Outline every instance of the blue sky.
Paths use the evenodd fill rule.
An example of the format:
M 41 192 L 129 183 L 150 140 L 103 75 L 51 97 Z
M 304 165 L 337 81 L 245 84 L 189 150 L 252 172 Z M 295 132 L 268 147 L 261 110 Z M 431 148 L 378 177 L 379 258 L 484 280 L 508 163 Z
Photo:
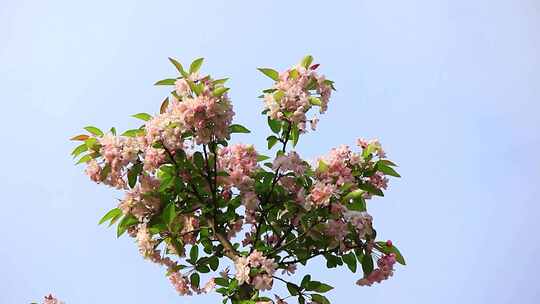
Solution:
M 0 101 L 2 105 L 0 186 L 3 194 L 0 227 L 5 236 L 0 251 L 0 303 L 28 303 L 52 291 L 69 303 L 217 303 L 217 296 L 178 297 L 159 268 L 142 260 L 130 238 L 116 239 L 113 230 L 96 225 L 98 218 L 113 206 L 119 194 L 91 183 L 68 155 L 73 145 L 67 139 L 88 124 L 129 129 L 138 123 L 128 115 L 140 112 L 156 112 L 166 92 L 151 83 L 175 73 L 166 58 L 173 55 L 185 63 L 200 55 L 208 59 L 202 69 L 216 76 L 229 76 L 237 122 L 247 125 L 254 133 L 234 140 L 253 143 L 262 150 L 267 132 L 260 101 L 254 97 L 270 83 L 254 67 L 265 66 L 282 69 L 298 61 L 304 54 L 312 54 L 327 77 L 336 81 L 337 90 L 326 115 L 322 116 L 318 131 L 302 138 L 297 150 L 306 158 L 313 158 L 342 143 L 353 145 L 357 137 L 379 137 L 392 159 L 399 163 L 403 179 L 393 181 L 386 197 L 372 201 L 369 207 L 381 238 L 394 240 L 408 260 L 408 267 L 400 267 L 391 281 L 367 289 L 353 285 L 360 274 L 353 275 L 345 268 L 329 271 L 320 263 L 311 264 L 312 275 L 337 287 L 329 296 L 336 303 L 346 303 L 353 299 L 368 303 L 536 303 L 540 297 L 539 260 L 540 133 L 540 1 L 479 1 L 142 1 L 3 1 L 0 10 Z

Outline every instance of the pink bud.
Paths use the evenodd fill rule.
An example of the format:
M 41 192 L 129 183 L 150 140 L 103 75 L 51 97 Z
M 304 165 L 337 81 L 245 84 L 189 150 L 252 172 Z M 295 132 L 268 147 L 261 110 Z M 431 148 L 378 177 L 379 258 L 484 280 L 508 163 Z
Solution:
M 391 240 L 387 240 L 386 243 L 386 244 L 388 247 L 392 247 L 393 245 Z

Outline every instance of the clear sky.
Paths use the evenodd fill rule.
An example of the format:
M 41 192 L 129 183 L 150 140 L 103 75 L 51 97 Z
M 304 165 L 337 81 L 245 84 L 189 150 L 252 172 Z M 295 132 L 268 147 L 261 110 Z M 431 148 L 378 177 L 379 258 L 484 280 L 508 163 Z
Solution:
M 342 143 L 353 145 L 357 137 L 379 137 L 391 158 L 400 164 L 401 179 L 392 181 L 387 197 L 370 202 L 379 236 L 393 240 L 407 257 L 408 267 L 399 267 L 391 281 L 369 288 L 353 285 L 360 276 L 343 269 L 327 271 L 321 263 L 312 263 L 313 275 L 337 287 L 329 296 L 336 303 L 422 303 L 537 303 L 540 296 L 539 263 L 540 131 L 540 2 L 515 0 L 335 1 L 58 1 L 1 0 L 0 9 L 0 93 L 1 110 L 0 188 L 2 195 L 0 229 L 4 236 L 0 250 L 0 304 L 27 303 L 52 291 L 69 304 L 102 303 L 217 303 L 218 296 L 178 297 L 159 267 L 142 260 L 130 238 L 116 239 L 113 229 L 97 226 L 98 219 L 114 205 L 119 194 L 90 182 L 68 156 L 73 146 L 67 139 L 88 124 L 125 129 L 138 125 L 130 114 L 156 111 L 167 91 L 152 86 L 154 81 L 175 74 L 166 57 L 172 56 L 186 62 L 202 55 L 208 60 L 202 69 L 216 76 L 229 76 L 237 121 L 249 127 L 254 133 L 234 138 L 263 150 L 267 129 L 257 94 L 271 83 L 254 67 L 265 66 L 283 69 L 310 53 L 322 64 L 320 70 L 336 82 L 337 90 L 316 132 L 302 138 L 297 150 L 310 159 Z

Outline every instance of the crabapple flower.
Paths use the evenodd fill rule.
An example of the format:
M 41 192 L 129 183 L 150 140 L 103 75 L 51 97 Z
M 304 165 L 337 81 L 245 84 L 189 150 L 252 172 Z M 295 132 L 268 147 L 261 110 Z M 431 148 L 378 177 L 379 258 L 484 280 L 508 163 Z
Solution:
M 50 295 L 44 297 L 44 299 L 43 304 L 64 304 L 64 302 L 59 300 L 56 298 L 51 294 L 48 294 Z

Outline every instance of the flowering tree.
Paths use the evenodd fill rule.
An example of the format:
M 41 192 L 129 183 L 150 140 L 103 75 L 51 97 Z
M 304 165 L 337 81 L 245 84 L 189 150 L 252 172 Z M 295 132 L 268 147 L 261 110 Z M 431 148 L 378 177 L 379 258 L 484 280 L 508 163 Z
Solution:
M 302 135 L 316 128 L 318 118 L 311 112 L 325 113 L 334 87 L 333 82 L 316 72 L 320 64 L 312 64 L 313 57 L 307 55 L 300 63 L 281 73 L 269 68 L 258 69 L 273 81 L 271 88 L 263 90 L 264 116 L 273 135 L 267 136 L 268 150 L 276 150 L 274 158 L 258 153 L 252 145 L 228 143 L 233 133 L 250 133 L 246 127 L 232 123 L 234 114 L 225 79 L 217 79 L 198 73 L 204 59 L 196 59 L 186 71 L 177 60 L 169 58 L 179 73 L 177 77 L 160 80 L 155 85 L 174 87 L 162 104 L 158 114 L 139 113 L 132 116 L 144 121 L 142 126 L 117 135 L 114 127 L 106 133 L 93 126 L 84 127 L 89 134 L 74 136 L 72 140 L 83 142 L 72 153 L 79 163 L 87 163 L 86 172 L 92 181 L 122 190 L 126 194 L 118 206 L 105 214 L 99 223 L 117 224 L 117 237 L 125 233 L 134 238 L 143 257 L 166 268 L 166 275 L 180 295 L 205 293 L 214 290 L 224 297 L 223 303 L 286 303 L 287 299 L 297 298 L 299 303 L 330 303 L 322 294 L 334 288 L 328 284 L 315 280 L 308 274 L 299 282 L 291 282 L 286 277 L 316 257 L 325 257 L 327 268 L 347 267 L 355 273 L 360 264 L 364 275 L 356 282 L 362 286 L 380 282 L 392 276 L 395 262 L 405 264 L 403 257 L 391 241 L 377 241 L 372 217 L 366 211 L 366 201 L 375 196 L 382 196 L 388 182 L 387 176 L 399 176 L 377 140 L 358 140 L 356 152 L 344 145 L 335 148 L 311 165 L 293 150 Z M 284 283 L 289 293 L 270 299 L 262 293 L 271 290 L 275 283 Z M 224 264 L 235 265 L 232 273 Z M 207 283 L 201 284 L 201 276 L 208 277 Z

